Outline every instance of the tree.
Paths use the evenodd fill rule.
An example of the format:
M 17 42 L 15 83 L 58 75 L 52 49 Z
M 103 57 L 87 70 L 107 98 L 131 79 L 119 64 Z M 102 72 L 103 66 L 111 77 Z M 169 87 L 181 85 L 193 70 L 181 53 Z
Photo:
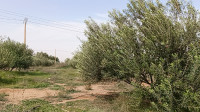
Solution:
M 14 58 L 15 60 L 15 55 L 7 50 L 8 49 L 0 48 L 0 69 L 8 70 L 10 67 L 14 66 L 15 61 Z
M 41 52 L 37 52 L 33 57 L 33 66 L 50 66 L 55 64 L 55 57 L 47 54 L 48 53 Z M 56 58 L 56 62 L 59 62 L 59 60 L 57 56 Z
M 7 70 L 11 70 L 11 71 L 16 68 L 16 69 L 20 70 L 22 69 L 26 69 L 30 67 L 31 64 L 32 66 L 32 57 L 33 51 L 23 44 L 13 41 L 8 38 L 7 40 L 1 41 L 0 46 L 0 61 L 2 62 L 1 65 L 1 69 Z
M 86 36 L 88 37 L 88 41 L 83 44 L 79 62 L 79 68 L 83 74 L 87 77 L 97 78 L 99 76 L 103 77 L 104 76 L 116 77 L 118 79 L 123 79 L 130 83 L 132 82 L 131 79 L 135 79 L 135 84 L 143 94 L 142 100 L 148 101 L 151 106 L 158 110 L 165 111 L 200 111 L 200 102 L 199 104 L 200 96 L 200 62 L 200 51 L 199 38 L 197 38 L 196 34 L 200 29 L 199 13 L 191 4 L 176 0 L 169 0 L 166 6 L 164 5 L 157 0 L 155 2 L 142 0 L 131 0 L 127 9 L 122 12 L 116 11 L 110 12 L 111 21 L 105 24 L 98 24 L 92 20 L 86 22 L 88 29 L 86 32 Z M 149 87 L 143 87 L 144 82 Z
M 102 79 L 101 68 L 100 64 L 102 59 L 101 53 L 98 50 L 97 46 L 95 44 L 89 43 L 85 42 L 87 43 L 83 43 L 82 47 L 82 51 L 79 54 L 79 58 L 77 58 L 78 62 L 77 67 L 80 69 L 81 73 L 85 76 L 85 80 L 94 80 L 98 81 Z
M 78 64 L 78 59 L 79 61 L 78 57 L 79 59 L 80 52 L 77 52 L 73 54 L 75 55 L 71 58 L 73 59 L 67 58 L 65 61 L 66 66 L 74 68 L 77 68 Z

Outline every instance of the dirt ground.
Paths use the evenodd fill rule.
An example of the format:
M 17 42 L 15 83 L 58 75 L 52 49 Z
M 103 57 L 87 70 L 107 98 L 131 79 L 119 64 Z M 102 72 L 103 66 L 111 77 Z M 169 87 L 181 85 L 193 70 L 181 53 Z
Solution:
M 65 100 L 61 102 L 56 102 L 59 103 L 64 103 L 72 101 L 83 100 L 88 100 L 92 101 L 96 99 L 98 97 L 96 96 L 109 95 L 117 92 L 121 92 L 119 91 L 118 91 L 116 87 L 116 83 L 110 83 L 104 84 L 98 83 L 100 84 L 95 84 L 91 85 L 91 90 L 86 90 L 86 86 L 78 86 L 74 89 L 81 92 L 74 93 L 69 95 L 73 97 L 72 98 L 71 100 Z
M 17 104 L 21 102 L 19 101 L 25 100 L 37 98 L 40 99 L 46 99 L 50 97 L 51 96 L 57 96 L 59 92 L 59 90 L 43 89 L 18 89 L 2 88 L 4 89 L 0 89 L 0 93 L 5 93 L 9 95 L 5 97 L 9 100 L 5 103 L 10 104 Z M 102 95 L 107 95 L 118 92 L 116 87 L 116 83 L 105 83 L 107 84 L 97 83 L 99 84 L 95 84 L 91 85 L 91 90 L 86 90 L 86 87 L 84 86 L 79 86 L 75 87 L 75 90 L 80 91 L 76 93 L 68 94 L 73 98 L 69 100 L 64 100 L 60 102 L 54 101 L 56 102 L 51 102 L 54 104 L 63 103 L 71 101 L 84 100 L 91 100 L 89 101 L 96 99 L 97 96 Z M 66 90 L 70 88 L 69 87 L 65 87 Z M 58 84 L 56 85 L 61 85 L 65 86 L 62 84 Z
M 57 95 L 59 91 L 47 89 L 18 89 L 2 88 L 4 89 L 0 89 L 0 93 L 5 93 L 9 95 L 5 97 L 8 99 L 7 103 L 12 104 L 18 104 L 20 101 L 25 100 L 36 98 L 44 98 L 48 96 L 55 96 Z

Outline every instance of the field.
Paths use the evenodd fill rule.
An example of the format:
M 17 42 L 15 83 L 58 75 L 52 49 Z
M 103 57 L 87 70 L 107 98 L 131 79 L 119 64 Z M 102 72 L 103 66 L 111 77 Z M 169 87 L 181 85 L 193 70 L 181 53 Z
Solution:
M 133 88 L 125 83 L 121 82 L 115 82 L 107 81 L 91 84 L 86 83 L 82 80 L 81 76 L 76 69 L 64 67 L 38 67 L 36 68 L 32 68 L 26 71 L 18 72 L 17 71 L 11 72 L 0 71 L 0 108 L 1 112 L 62 112 L 113 112 L 120 111 L 119 106 L 120 101 L 120 108 L 126 111 L 126 102 L 124 101 L 128 99 L 128 96 L 121 93 L 129 91 Z

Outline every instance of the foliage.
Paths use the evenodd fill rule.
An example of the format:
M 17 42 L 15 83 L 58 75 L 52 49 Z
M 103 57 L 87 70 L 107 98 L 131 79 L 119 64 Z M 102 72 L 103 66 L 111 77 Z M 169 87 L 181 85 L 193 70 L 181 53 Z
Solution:
M 52 83 L 48 82 L 48 78 L 52 76 L 50 74 L 38 71 L 32 72 L 27 72 L 11 71 L 13 72 L 7 71 L 0 71 L 0 88 L 4 87 L 7 88 L 45 88 L 50 86 L 51 84 Z
M 0 69 L 7 70 L 8 70 L 19 69 L 17 70 L 25 69 L 29 68 L 32 63 L 32 57 L 33 51 L 23 44 L 13 41 L 8 38 L 7 40 L 1 40 L 0 43 Z
M 101 69 L 102 69 L 100 65 L 102 59 L 102 55 L 101 54 L 98 50 L 98 48 L 95 44 L 95 42 L 93 45 L 93 42 L 85 42 L 84 44 L 83 42 L 82 49 L 82 53 L 81 51 L 78 59 L 78 65 L 77 65 L 80 70 L 80 71 L 83 75 L 85 78 L 85 80 L 91 79 L 89 80 L 96 79 L 98 81 L 102 79 Z M 85 66 L 82 66 L 83 65 Z
M 128 8 L 122 12 L 114 10 L 110 14 L 111 21 L 105 24 L 98 24 L 92 20 L 86 21 L 87 29 L 85 33 L 89 40 L 83 43 L 78 60 L 78 68 L 88 81 L 88 79 L 94 80 L 95 79 L 100 80 L 105 77 L 113 77 L 126 80 L 129 84 L 134 77 L 138 89 L 142 94 L 142 100 L 149 102 L 153 108 L 159 111 L 200 111 L 200 102 L 199 104 L 200 96 L 200 55 L 199 57 L 200 51 L 199 40 L 196 35 L 200 28 L 199 12 L 190 4 L 179 0 L 169 0 L 165 6 L 157 0 L 155 2 L 142 0 L 131 0 L 127 6 Z M 143 87 L 142 84 L 147 84 L 147 87 Z
M 50 66 L 55 64 L 55 57 L 47 54 L 47 53 L 42 52 L 38 52 L 34 55 L 36 56 L 33 56 L 33 66 Z M 56 62 L 60 63 L 59 62 L 59 60 L 57 56 L 56 58 Z
M 65 61 L 66 66 L 74 68 L 77 68 L 78 60 L 78 58 L 80 54 L 79 52 L 76 52 L 73 57 L 72 59 L 67 58 Z
M 8 100 L 4 97 L 8 96 L 8 95 L 4 93 L 0 93 L 0 101 L 6 101 Z
M 11 104 L 7 105 L 4 110 L 0 111 L 3 112 L 25 112 L 27 111 L 30 112 L 28 111 L 33 112 L 63 112 L 63 110 L 58 108 L 54 106 L 48 102 L 43 100 L 35 99 L 31 99 L 33 100 L 27 100 L 23 101 L 21 105 L 17 105 Z

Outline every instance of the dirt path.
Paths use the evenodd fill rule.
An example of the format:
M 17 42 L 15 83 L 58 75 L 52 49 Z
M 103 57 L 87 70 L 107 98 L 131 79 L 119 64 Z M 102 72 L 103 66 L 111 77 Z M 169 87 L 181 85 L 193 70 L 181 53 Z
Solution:
M 20 101 L 25 100 L 36 98 L 44 98 L 50 96 L 55 96 L 57 95 L 59 91 L 47 89 L 17 89 L 3 88 L 5 89 L 0 89 L 0 93 L 5 93 L 9 95 L 5 97 L 8 99 L 7 104 L 18 104 Z
M 113 93 L 117 93 L 121 91 L 117 90 L 116 85 L 116 83 L 110 83 L 104 84 L 98 83 L 100 84 L 95 84 L 91 85 L 91 90 L 87 90 L 86 91 L 85 86 L 78 86 L 74 89 L 81 92 L 74 93 L 69 95 L 72 96 L 72 99 L 68 100 L 64 100 L 61 102 L 53 102 L 57 104 L 60 103 L 64 103 L 73 101 L 82 100 L 88 100 L 92 101 L 96 99 L 99 96 L 108 95 L 112 95 Z
M 72 101 L 83 100 L 88 100 L 92 101 L 96 99 L 98 96 L 109 95 L 113 95 L 111 94 L 120 92 L 116 85 L 118 83 L 111 82 L 113 83 L 100 83 L 91 85 L 91 90 L 87 90 L 86 91 L 85 86 L 78 86 L 74 88 L 79 92 L 70 94 L 68 95 L 72 97 L 72 99 L 68 100 L 64 100 L 59 102 L 54 100 L 52 103 L 55 104 L 63 103 Z M 8 100 L 7 104 L 11 104 L 10 103 L 14 104 L 18 104 L 20 101 L 25 100 L 37 98 L 42 99 L 47 99 L 51 96 L 57 96 L 60 91 L 59 90 L 41 89 L 15 89 L 3 88 L 5 89 L 0 89 L 0 93 L 5 93 L 9 95 L 10 96 L 6 96 L 6 97 Z M 69 87 L 65 87 L 64 84 L 60 84 L 54 83 L 57 85 L 58 85 L 62 86 L 66 88 L 66 90 L 69 90 Z

